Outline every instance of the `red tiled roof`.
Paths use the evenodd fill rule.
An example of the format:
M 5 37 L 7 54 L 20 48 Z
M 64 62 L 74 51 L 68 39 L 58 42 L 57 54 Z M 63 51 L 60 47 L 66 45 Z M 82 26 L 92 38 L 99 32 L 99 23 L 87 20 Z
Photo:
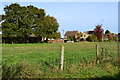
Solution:
M 75 35 L 78 31 L 67 31 L 65 34 L 65 36 Z

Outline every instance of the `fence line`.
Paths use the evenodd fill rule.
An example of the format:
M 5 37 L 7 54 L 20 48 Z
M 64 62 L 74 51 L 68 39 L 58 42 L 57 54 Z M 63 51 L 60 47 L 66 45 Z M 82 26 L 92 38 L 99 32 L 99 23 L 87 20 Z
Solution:
M 38 63 L 40 59 L 42 61 L 39 62 L 43 64 L 41 65 L 46 65 L 45 62 L 47 62 L 49 66 L 51 63 L 54 67 L 54 65 L 59 67 L 60 70 L 64 70 L 64 69 L 68 68 L 68 66 L 72 64 L 77 64 L 75 63 L 80 64 L 86 62 L 86 64 L 91 64 L 93 60 L 95 63 L 95 64 L 100 62 L 101 61 L 106 59 L 106 61 L 110 59 L 108 58 L 112 59 L 113 57 L 114 56 L 110 57 L 112 56 L 109 56 L 110 54 L 111 55 L 110 53 L 112 53 L 112 51 L 109 50 L 114 50 L 110 48 L 111 46 L 110 47 L 101 45 L 96 44 L 95 46 L 95 44 L 90 47 L 88 46 L 87 48 L 87 45 L 85 46 L 78 45 L 74 47 L 75 46 L 66 46 L 66 43 L 63 47 L 63 44 L 60 48 L 60 45 L 54 46 L 52 47 L 51 45 L 49 48 L 43 47 L 44 48 L 35 47 L 37 48 L 36 50 L 38 51 L 33 50 L 30 48 L 27 49 L 25 53 L 27 53 L 31 52 L 30 57 L 32 53 L 33 55 L 32 51 L 36 51 L 33 53 L 36 55 L 42 55 L 39 57 L 43 57 L 41 56 L 45 57 L 45 59 L 41 58 L 39 59 L 37 58 L 32 58 L 34 59 L 28 58 L 29 59 L 34 61 L 39 60 L 37 61 Z M 25 48 L 19 49 L 19 46 L 17 49 L 16 47 L 11 50 L 14 50 L 16 53 L 16 49 L 18 53 L 18 51 L 21 51 L 22 54 L 23 51 L 21 50 L 25 50 Z M 46 54 L 44 53 L 45 51 L 48 56 L 47 57 L 43 54 Z M 117 55 L 115 53 L 114 57 Z M 106 51 L 105 49 L 107 49 L 107 53 Z M 38 57 L 36 56 L 32 55 L 35 57 Z M 115 51 L 113 52 L 114 54 L 115 52 Z M 38 52 L 39 50 L 39 54 Z M 84 54 L 85 52 L 85 56 Z M 75 51 L 77 52 L 74 52 Z M 87 56 L 89 57 L 86 57 Z

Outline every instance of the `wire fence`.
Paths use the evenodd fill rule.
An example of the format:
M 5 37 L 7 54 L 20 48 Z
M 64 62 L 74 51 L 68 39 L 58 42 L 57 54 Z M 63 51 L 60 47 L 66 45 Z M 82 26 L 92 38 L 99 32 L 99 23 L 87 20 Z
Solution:
M 61 45 L 65 46 L 64 47 L 64 64 L 63 62 L 64 69 L 68 69 L 71 65 L 75 65 L 82 66 L 84 64 L 92 64 L 92 65 L 96 64 L 96 60 L 97 60 L 97 63 L 116 62 L 117 60 L 118 55 L 117 54 L 117 44 L 111 44 L 107 45 L 103 43 L 101 44 L 97 44 L 99 45 L 98 50 L 98 54 L 96 57 L 96 44 L 78 44 L 71 43 L 67 44 L 61 44 L 55 45 L 57 44 L 46 45 L 48 44 L 43 45 L 39 44 L 35 45 L 28 44 L 30 45 L 17 45 L 11 46 L 13 45 L 3 46 L 3 52 L 2 57 L 3 55 L 3 60 L 8 59 L 8 57 L 13 56 L 15 56 L 12 58 L 14 62 L 16 59 L 16 62 L 19 61 L 25 60 L 31 63 L 32 64 L 41 64 L 43 68 L 44 67 L 49 67 L 53 68 L 57 66 L 58 67 L 60 68 L 61 64 Z M 97 57 L 99 59 L 96 59 Z

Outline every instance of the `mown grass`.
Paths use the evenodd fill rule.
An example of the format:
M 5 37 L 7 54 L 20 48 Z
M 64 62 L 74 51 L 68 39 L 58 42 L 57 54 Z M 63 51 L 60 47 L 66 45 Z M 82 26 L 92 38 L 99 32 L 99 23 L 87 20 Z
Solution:
M 96 43 L 92 42 L 81 42 L 79 43 L 47 43 L 29 44 L 2 44 L 2 55 L 3 63 L 6 64 L 7 68 L 10 67 L 20 67 L 20 70 L 16 72 L 15 72 L 13 68 L 11 70 L 12 73 L 13 71 L 15 75 L 13 76 L 9 76 L 7 77 L 27 78 L 25 77 L 40 78 L 93 78 L 105 76 L 113 76 L 118 73 L 118 68 L 115 64 L 115 63 L 117 56 L 117 43 L 113 42 L 96 42 Z M 100 45 L 99 46 L 99 55 L 101 54 L 101 50 L 102 48 L 106 48 L 107 52 L 106 51 L 107 57 L 107 61 L 105 62 L 101 62 L 98 64 L 95 63 L 96 56 L 95 55 L 96 51 L 95 48 L 96 44 Z M 65 47 L 65 55 L 64 66 L 64 70 L 62 71 L 59 70 L 60 62 L 61 45 L 64 45 Z M 27 72 L 32 74 L 24 74 L 24 73 L 28 73 Z M 27 69 L 27 71 L 25 72 L 24 71 Z M 24 64 L 28 64 L 29 65 L 27 65 Z M 19 65 L 20 65 L 22 66 L 18 66 Z M 21 75 L 23 76 L 20 76 Z

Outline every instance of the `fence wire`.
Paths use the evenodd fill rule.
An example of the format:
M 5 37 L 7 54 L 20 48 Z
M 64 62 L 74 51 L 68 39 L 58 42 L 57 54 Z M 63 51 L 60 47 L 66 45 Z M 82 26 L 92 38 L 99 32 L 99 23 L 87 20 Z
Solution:
M 96 59 L 96 44 L 94 43 L 71 43 L 59 44 L 53 43 L 55 44 L 28 44 L 20 45 L 16 44 L 10 45 L 4 45 L 2 51 L 3 49 L 3 55 L 2 53 L 3 59 L 3 61 L 8 59 L 11 56 L 15 56 L 10 60 L 15 61 L 16 59 L 16 63 L 17 62 L 25 60 L 31 63 L 32 64 L 38 64 L 38 63 L 45 67 L 50 67 L 52 68 L 56 66 L 59 67 L 60 65 L 61 48 L 61 45 L 64 45 L 64 69 L 66 69 L 70 67 L 72 65 L 77 65 L 81 66 L 84 63 L 88 64 L 90 63 L 94 63 Z M 113 62 L 117 60 L 117 44 L 113 43 L 100 43 L 99 46 L 99 55 L 98 55 L 101 60 L 102 56 L 102 48 L 106 49 L 105 56 L 107 62 Z

